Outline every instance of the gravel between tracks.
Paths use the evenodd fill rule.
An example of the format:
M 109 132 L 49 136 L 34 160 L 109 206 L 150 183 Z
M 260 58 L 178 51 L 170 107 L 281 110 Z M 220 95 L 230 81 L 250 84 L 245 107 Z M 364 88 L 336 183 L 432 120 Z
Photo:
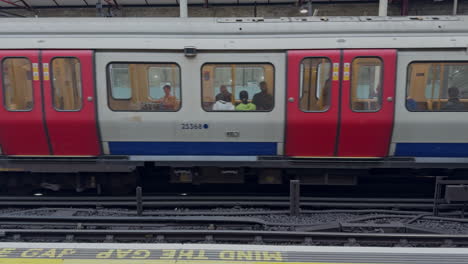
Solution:
M 409 211 L 394 211 L 395 216 L 369 212 L 361 213 L 357 212 L 353 213 L 318 211 L 314 213 L 304 213 L 298 216 L 290 216 L 286 212 L 278 211 L 272 211 L 267 209 L 234 207 L 236 208 L 218 208 L 210 210 L 197 210 L 181 208 L 174 210 L 148 210 L 144 211 L 146 216 L 172 216 L 170 215 L 178 216 L 182 215 L 187 216 L 193 215 L 210 217 L 214 214 L 234 214 L 234 217 L 249 217 L 259 219 L 269 224 L 265 227 L 251 227 L 254 228 L 263 228 L 270 231 L 281 230 L 292 230 L 292 227 L 329 225 L 343 223 L 391 224 L 400 223 L 405 223 L 413 217 L 417 216 L 420 212 L 416 212 L 405 217 L 398 217 L 403 213 L 409 214 Z M 93 217 L 124 217 L 135 216 L 135 211 L 128 209 L 100 209 L 68 208 L 38 208 L 34 209 L 18 208 L 6 208 L 0 210 L 0 216 L 59 216 L 63 215 L 68 216 Z M 455 221 L 424 219 L 424 217 L 411 223 L 411 226 L 441 233 L 452 234 L 468 234 L 468 223 L 463 223 Z M 217 229 L 217 225 L 182 225 L 178 226 L 170 225 L 162 225 L 156 228 L 166 229 L 170 228 L 175 229 Z M 0 226 L 2 228 L 11 228 L 11 226 Z M 111 227 L 120 230 L 123 227 Z M 145 229 L 156 227 L 143 227 Z

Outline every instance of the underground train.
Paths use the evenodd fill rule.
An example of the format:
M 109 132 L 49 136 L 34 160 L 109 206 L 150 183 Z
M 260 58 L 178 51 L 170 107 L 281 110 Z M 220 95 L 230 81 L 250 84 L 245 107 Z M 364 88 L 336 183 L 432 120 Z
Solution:
M 184 18 L 2 18 L 0 30 L 0 99 L 3 103 L 0 109 L 0 169 L 4 175 L 35 172 L 84 174 L 103 172 L 132 172 L 142 167 L 170 167 L 173 181 L 237 182 L 246 169 L 256 171 L 260 182 L 277 182 L 288 171 L 295 171 L 295 175 L 316 176 L 311 182 L 348 181 L 343 177 L 331 178 L 329 171 L 392 169 L 402 170 L 435 169 L 465 170 L 468 165 L 468 17 L 460 16 L 423 17 Z

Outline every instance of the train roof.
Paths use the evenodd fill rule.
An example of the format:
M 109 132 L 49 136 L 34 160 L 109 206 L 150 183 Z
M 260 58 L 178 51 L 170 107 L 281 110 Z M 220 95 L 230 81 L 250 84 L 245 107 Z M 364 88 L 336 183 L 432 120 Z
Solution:
M 468 44 L 468 16 L 422 16 L 420 17 L 310 17 L 256 18 L 88 18 L 2 18 L 0 30 L 0 48 L 8 49 L 15 48 L 59 48 L 64 45 L 68 48 L 155 49 L 179 49 L 190 45 L 202 49 L 266 49 L 341 48 L 378 48 L 389 47 L 425 48 L 429 47 L 440 48 L 451 47 L 466 48 Z M 311 43 L 318 38 L 322 38 L 322 44 Z M 407 38 L 407 45 L 402 42 L 402 38 Z M 27 39 L 27 44 L 19 42 Z M 126 41 L 117 43 L 117 39 Z M 95 41 L 88 41 L 91 37 Z
M 71 34 L 75 33 L 96 34 L 116 33 L 121 34 L 162 34 L 166 35 L 179 34 L 197 35 L 230 34 L 242 35 L 261 34 L 311 34 L 315 33 L 326 34 L 332 34 L 341 33 L 345 34 L 356 33 L 429 33 L 433 32 L 442 33 L 468 33 L 468 16 L 423 16 L 419 17 L 298 17 L 264 18 L 259 17 L 247 18 L 135 18 L 131 17 L 121 18 L 1 18 L 2 26 L 0 30 L 1 34 L 10 33 L 36 33 Z

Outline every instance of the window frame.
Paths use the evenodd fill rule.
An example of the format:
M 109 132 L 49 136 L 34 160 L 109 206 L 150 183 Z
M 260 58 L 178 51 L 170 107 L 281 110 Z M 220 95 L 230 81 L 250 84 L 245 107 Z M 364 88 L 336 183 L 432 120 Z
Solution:
M 80 112 L 83 110 L 85 102 L 84 98 L 83 81 L 83 76 L 82 65 L 81 61 L 78 57 L 70 56 L 56 56 L 51 59 L 49 63 L 50 78 L 49 79 L 51 90 L 51 102 L 53 107 L 55 111 L 60 112 Z M 73 110 L 63 110 L 57 109 L 55 105 L 54 94 L 55 89 L 54 82 L 53 77 L 54 79 L 53 65 L 53 61 L 56 59 L 77 59 L 80 64 L 80 77 L 81 83 L 80 81 L 81 97 L 81 104 L 79 109 Z
M 468 68 L 468 60 L 463 61 L 457 60 L 438 60 L 440 61 L 434 60 L 427 61 L 421 60 L 412 60 L 407 64 L 406 75 L 405 81 L 406 81 L 405 90 L 405 94 L 404 103 L 405 109 L 407 112 L 411 112 L 432 113 L 445 113 L 443 112 L 450 113 L 464 113 L 468 112 L 468 108 L 464 111 L 455 111 L 451 110 L 443 111 L 430 111 L 416 110 L 412 111 L 408 109 L 408 106 L 406 102 L 406 98 L 408 97 L 408 93 L 411 79 L 410 80 L 410 75 L 409 73 L 411 65 L 411 64 L 416 63 L 466 63 Z
M 349 89 L 350 92 L 349 97 L 349 107 L 352 112 L 357 113 L 376 113 L 381 111 L 383 107 L 384 97 L 384 92 L 385 84 L 384 86 L 385 67 L 385 63 L 384 59 L 380 56 L 375 55 L 377 56 L 358 56 L 354 57 L 350 64 L 350 77 L 349 84 L 350 82 Z M 380 60 L 382 69 L 381 68 L 380 81 L 381 86 L 380 97 L 381 97 L 379 107 L 377 110 L 354 110 L 352 106 L 352 96 L 353 72 L 353 68 L 352 66 L 354 61 L 360 58 L 376 58 Z
M 179 63 L 172 61 L 165 62 L 143 61 L 111 61 L 106 64 L 106 71 L 107 101 L 107 108 L 113 112 L 137 112 L 160 113 L 175 113 L 180 111 L 183 107 L 183 87 L 182 68 Z M 111 108 L 109 94 L 113 100 L 122 101 L 128 101 L 133 99 L 133 91 L 132 96 L 128 99 L 114 99 L 112 92 L 112 85 L 110 75 L 110 64 L 173 64 L 177 66 L 179 70 L 180 97 L 179 100 L 179 108 L 176 110 L 157 111 L 139 110 L 115 110 Z M 149 89 L 149 81 L 148 74 L 146 74 L 147 78 L 146 79 Z M 156 100 L 151 98 L 148 93 L 148 100 Z M 132 87 L 129 88 L 132 89 Z
M 200 68 L 200 88 L 201 86 L 200 93 L 201 97 L 200 104 L 201 108 L 204 112 L 211 113 L 233 113 L 237 112 L 238 113 L 268 113 L 274 110 L 276 106 L 275 102 L 276 98 L 276 69 L 275 65 L 271 62 L 204 62 Z M 273 100 L 273 104 L 271 110 L 253 110 L 255 111 L 247 110 L 218 110 L 214 111 L 205 109 L 203 105 L 204 101 L 203 100 L 204 89 L 203 82 L 203 68 L 208 64 L 217 65 L 230 65 L 234 64 L 247 65 L 270 65 L 273 70 L 273 79 L 272 77 L 273 84 L 273 95 L 272 93 Z M 235 94 L 232 94 L 232 95 L 235 100 Z M 253 95 L 252 97 L 250 100 L 253 100 Z
M 299 64 L 299 84 L 297 106 L 300 111 L 304 113 L 323 113 L 328 112 L 331 108 L 333 85 L 333 63 L 330 57 L 324 56 L 317 57 L 314 56 L 310 57 L 303 57 Z M 330 78 L 331 86 L 329 90 L 329 93 L 327 105 L 326 109 L 318 111 L 306 111 L 302 109 L 301 104 L 300 106 L 302 96 L 301 93 L 304 89 L 303 84 L 303 78 L 300 78 L 305 76 L 302 73 L 301 66 L 304 62 L 307 59 L 326 59 L 329 61 L 330 65 L 330 75 L 329 73 Z M 316 97 L 316 92 L 314 96 Z
M 10 57 L 3 57 L 0 66 L 0 70 L 2 78 L 2 84 L 3 106 L 6 111 L 13 112 L 31 112 L 33 111 L 35 106 L 34 85 L 34 73 L 33 64 L 30 58 L 25 56 L 14 56 Z M 5 88 L 6 90 L 5 82 L 5 78 L 3 73 L 4 65 L 4 61 L 8 59 L 25 59 L 29 61 L 31 68 L 31 79 L 32 101 L 32 105 L 30 109 L 28 110 L 12 110 L 7 107 L 6 103 Z

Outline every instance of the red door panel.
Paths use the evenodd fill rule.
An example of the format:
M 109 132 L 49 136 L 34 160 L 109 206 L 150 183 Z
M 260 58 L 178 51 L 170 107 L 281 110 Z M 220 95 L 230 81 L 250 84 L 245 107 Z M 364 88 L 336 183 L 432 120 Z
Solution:
M 2 102 L 0 108 L 0 144 L 4 155 L 50 155 L 50 153 L 45 125 L 43 121 L 43 111 L 41 85 L 39 74 L 39 51 L 31 50 L 5 50 L 0 52 L 1 69 L 0 94 L 0 101 Z M 30 64 L 23 60 L 26 64 L 20 65 L 16 62 L 10 65 L 11 59 L 19 59 L 21 58 L 29 60 Z M 20 83 L 18 86 L 24 85 L 25 89 L 21 91 L 16 90 L 12 87 L 18 87 L 11 84 L 16 82 Z M 8 104 L 5 95 L 11 98 Z M 32 95 L 29 88 L 32 82 Z M 25 83 L 21 80 L 27 80 Z
M 343 157 L 383 157 L 388 155 L 389 147 L 393 125 L 394 113 L 395 81 L 396 57 L 396 50 L 344 50 L 343 55 L 344 71 L 342 84 L 341 119 L 338 144 L 338 151 L 337 155 Z M 380 71 L 380 86 L 375 91 L 382 94 L 380 101 L 380 110 L 369 108 L 370 109 L 356 110 L 358 104 L 373 104 L 370 99 L 354 99 L 362 102 L 355 103 L 353 111 L 351 100 L 351 89 L 353 78 L 370 79 L 375 77 L 366 77 L 365 68 L 362 75 L 352 72 L 357 70 L 359 66 L 354 67 L 353 61 L 360 57 L 360 61 L 366 61 L 361 58 L 376 58 L 373 60 L 380 60 L 383 67 Z M 362 92 L 354 98 L 362 98 L 367 97 L 367 94 Z M 378 98 L 375 94 L 368 97 L 369 98 Z M 367 75 L 377 76 L 374 72 Z M 355 80 L 355 85 L 358 85 L 358 80 Z
M 338 71 L 340 59 L 340 50 L 298 50 L 288 52 L 288 67 L 287 72 L 288 76 L 287 99 L 287 121 L 285 154 L 288 156 L 311 156 L 322 157 L 333 156 L 335 151 L 335 145 L 337 133 L 339 88 Z M 331 90 L 329 94 L 329 102 L 330 106 L 327 111 L 319 112 L 305 112 L 300 109 L 301 64 L 305 58 L 315 58 L 328 58 L 333 66 L 333 81 L 331 81 Z
M 94 84 L 93 55 L 93 51 L 70 51 L 54 50 L 54 51 L 42 51 L 42 65 L 44 80 L 44 99 L 46 122 L 48 129 L 53 155 L 76 156 L 96 156 L 100 154 L 100 147 L 98 137 L 96 118 L 95 95 Z M 76 98 L 70 103 L 69 96 Z M 76 90 L 70 90 L 72 86 L 77 87 Z M 78 92 L 81 88 L 81 96 L 77 96 Z M 65 63 L 70 61 L 74 63 Z

